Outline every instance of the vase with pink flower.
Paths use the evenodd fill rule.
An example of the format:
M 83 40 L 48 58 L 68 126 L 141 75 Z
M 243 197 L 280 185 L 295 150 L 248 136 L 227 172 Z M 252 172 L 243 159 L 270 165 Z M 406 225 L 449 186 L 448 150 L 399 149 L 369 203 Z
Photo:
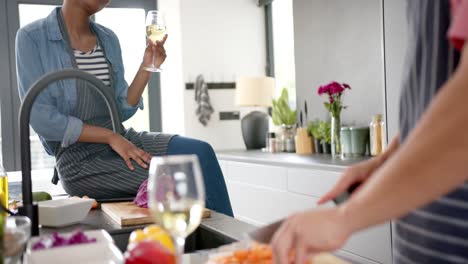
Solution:
M 347 107 L 343 105 L 344 94 L 347 89 L 351 89 L 350 85 L 344 83 L 340 83 L 333 81 L 328 84 L 320 86 L 318 89 L 318 94 L 321 96 L 326 96 L 327 100 L 324 105 L 330 114 L 331 118 L 331 151 L 334 158 L 340 157 L 341 151 L 341 142 L 340 138 L 341 122 L 341 111 Z

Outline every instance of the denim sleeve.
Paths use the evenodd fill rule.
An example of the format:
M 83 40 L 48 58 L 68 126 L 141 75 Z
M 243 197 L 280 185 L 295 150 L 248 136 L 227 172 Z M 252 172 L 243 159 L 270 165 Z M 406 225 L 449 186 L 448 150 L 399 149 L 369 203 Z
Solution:
M 138 109 L 143 109 L 144 107 L 142 97 L 139 101 L 136 106 L 132 106 L 127 102 L 128 84 L 124 77 L 125 75 L 120 44 L 117 36 L 112 32 L 113 39 L 116 44 L 116 51 L 117 61 L 118 65 L 115 66 L 118 72 L 116 75 L 116 80 L 115 85 L 117 102 L 121 111 L 122 121 L 126 121 L 134 115 Z
M 47 141 L 61 142 L 64 148 L 76 142 L 80 136 L 83 126 L 83 122 L 79 119 L 75 117 L 65 115 L 59 112 L 56 105 L 57 99 L 52 94 L 50 87 L 42 92 L 37 98 L 31 110 L 30 124 L 37 134 Z M 16 39 L 16 59 L 18 86 L 19 94 L 22 99 L 33 84 L 42 77 L 45 73 L 43 69 L 39 52 L 39 47 L 25 30 L 20 29 L 17 34 Z

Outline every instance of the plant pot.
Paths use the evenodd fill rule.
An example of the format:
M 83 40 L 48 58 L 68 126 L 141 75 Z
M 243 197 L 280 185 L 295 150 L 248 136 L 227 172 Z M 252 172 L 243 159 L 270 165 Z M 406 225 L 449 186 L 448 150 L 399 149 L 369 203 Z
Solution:
M 314 139 L 314 145 L 315 153 L 320 154 L 324 153 L 323 152 L 322 144 L 321 144 L 320 140 L 316 139 Z
M 331 154 L 331 144 L 324 142 L 322 142 L 322 150 L 323 152 L 321 153 L 326 154 Z

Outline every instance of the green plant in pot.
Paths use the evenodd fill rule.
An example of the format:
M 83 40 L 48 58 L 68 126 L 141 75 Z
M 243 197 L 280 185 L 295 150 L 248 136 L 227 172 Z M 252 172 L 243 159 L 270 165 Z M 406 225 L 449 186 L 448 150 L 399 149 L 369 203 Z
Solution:
M 282 130 L 280 135 L 280 139 L 283 144 L 282 151 L 294 152 L 294 126 L 296 122 L 296 110 L 292 110 L 289 104 L 289 96 L 287 88 L 283 88 L 280 96 L 277 100 L 273 99 L 272 104 L 273 104 L 272 111 L 272 117 L 273 123 L 277 126 L 281 126 Z
M 330 154 L 331 152 L 331 127 L 331 123 L 329 122 L 324 121 L 320 121 L 318 127 L 318 133 L 320 134 L 321 140 L 322 150 L 324 154 Z
M 320 132 L 320 127 L 319 129 L 320 123 L 321 121 L 317 119 L 317 120 L 309 122 L 308 127 L 308 131 L 310 135 L 312 135 L 314 142 L 315 153 L 319 154 L 323 153 L 322 145 L 321 141 L 323 136 L 322 135 Z

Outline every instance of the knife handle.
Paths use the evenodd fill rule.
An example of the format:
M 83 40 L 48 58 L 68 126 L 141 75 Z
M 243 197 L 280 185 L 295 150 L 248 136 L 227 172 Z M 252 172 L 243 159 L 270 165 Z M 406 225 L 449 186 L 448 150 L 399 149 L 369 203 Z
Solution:
M 352 193 L 360 186 L 362 182 L 357 182 L 353 184 L 347 189 L 347 190 L 336 197 L 333 200 L 336 205 L 338 205 L 345 202 L 347 200 L 348 200 Z

